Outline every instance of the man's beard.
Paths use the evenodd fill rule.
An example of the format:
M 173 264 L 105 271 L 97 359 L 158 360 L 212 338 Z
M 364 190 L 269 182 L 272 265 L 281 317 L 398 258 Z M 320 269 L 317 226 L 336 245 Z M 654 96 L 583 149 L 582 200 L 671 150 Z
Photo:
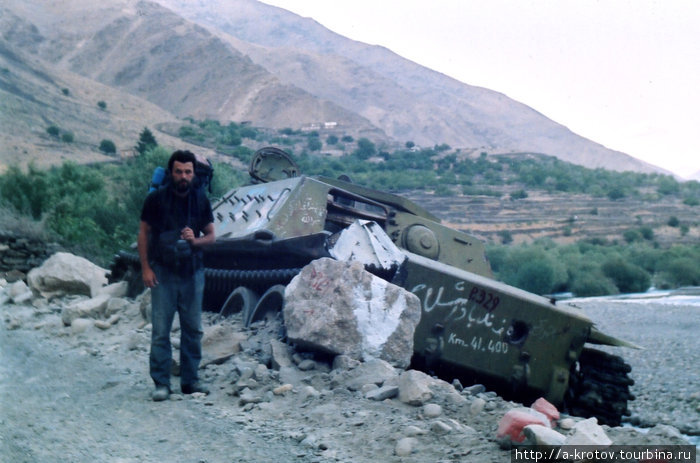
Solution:
M 184 193 L 188 192 L 190 188 L 191 182 L 188 181 L 183 179 L 178 182 L 175 187 L 176 187 L 176 192 L 180 193 Z

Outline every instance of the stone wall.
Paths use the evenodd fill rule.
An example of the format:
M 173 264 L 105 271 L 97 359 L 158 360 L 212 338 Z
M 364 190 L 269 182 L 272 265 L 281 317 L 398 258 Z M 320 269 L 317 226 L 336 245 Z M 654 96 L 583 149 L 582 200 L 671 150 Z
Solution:
M 49 256 L 62 249 L 57 243 L 47 243 L 39 239 L 26 237 L 13 233 L 0 230 L 0 274 L 15 270 L 26 274 L 30 269 L 40 266 Z

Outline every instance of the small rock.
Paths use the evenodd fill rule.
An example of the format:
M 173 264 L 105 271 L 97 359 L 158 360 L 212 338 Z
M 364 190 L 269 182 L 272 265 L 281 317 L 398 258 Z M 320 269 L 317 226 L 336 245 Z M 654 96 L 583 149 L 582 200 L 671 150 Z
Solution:
M 351 357 L 343 354 L 335 356 L 333 360 L 332 367 L 335 370 L 339 369 L 342 370 L 349 370 L 355 368 L 360 365 L 360 361 Z
M 453 429 L 447 424 L 441 421 L 435 421 L 431 424 L 430 428 L 432 432 L 442 435 L 442 434 L 446 434 L 450 433 Z
M 574 425 L 572 434 L 571 434 L 566 438 L 565 445 L 579 446 L 583 445 L 590 446 L 606 447 L 612 444 L 612 440 L 608 438 L 605 432 L 601 426 L 597 424 L 597 418 L 590 418 L 585 420 L 580 421 Z
M 286 394 L 288 392 L 293 390 L 293 385 L 288 383 L 277 387 L 273 389 L 273 394 L 278 396 Z
M 301 371 L 308 371 L 316 369 L 316 362 L 313 360 L 309 359 L 305 359 L 300 362 L 297 366 Z
M 439 404 L 430 403 L 423 406 L 423 415 L 427 418 L 435 418 L 441 415 L 442 413 L 442 408 Z
M 300 394 L 302 401 L 307 399 L 310 398 L 316 398 L 320 396 L 320 392 L 317 390 L 312 386 L 305 386 L 301 389 Z
M 94 326 L 102 330 L 106 330 L 110 328 L 111 326 L 111 324 L 109 322 L 101 320 L 98 320 L 94 321 Z M 75 323 L 75 322 L 76 321 L 72 322 Z
M 272 354 L 271 361 L 271 365 L 273 369 L 278 371 L 284 367 L 289 367 L 293 365 L 293 362 L 289 346 L 281 341 L 275 340 L 271 340 L 270 343 Z
M 411 437 L 428 434 L 427 433 L 427 431 L 416 426 L 412 425 L 406 427 L 404 434 L 409 437 Z
M 76 334 L 82 333 L 86 331 L 93 326 L 93 320 L 81 318 L 75 318 L 71 323 L 71 333 Z
M 365 394 L 365 397 L 370 400 L 380 401 L 393 398 L 397 396 L 399 392 L 398 386 L 390 385 L 386 385 L 371 391 Z
M 413 452 L 415 448 L 418 443 L 417 439 L 410 437 L 406 437 L 398 440 L 395 447 L 395 454 L 398 456 L 408 456 Z
M 424 373 L 416 370 L 409 370 L 402 373 L 399 378 L 399 400 L 410 405 L 422 405 L 434 396 L 429 386 L 432 381 L 431 377 Z
M 369 383 L 371 384 L 366 384 L 361 387 L 360 390 L 361 394 L 366 397 L 368 393 L 369 393 L 378 389 L 380 388 L 375 384 L 373 383 Z
M 573 428 L 575 424 L 575 420 L 571 418 L 564 418 L 559 420 L 558 425 L 562 430 L 569 430 Z
M 523 433 L 525 434 L 528 444 L 533 445 L 557 447 L 563 445 L 566 439 L 566 436 L 552 429 L 545 426 L 534 424 L 524 426 Z
M 9 283 L 7 290 L 6 290 L 9 297 L 15 304 L 20 304 L 25 302 L 31 299 L 33 295 L 29 287 L 25 284 L 23 280 L 19 280 L 15 282 L 10 284 Z
M 485 400 L 479 397 L 478 397 L 473 400 L 472 401 L 470 405 L 470 414 L 473 416 L 477 415 L 482 412 L 483 409 L 486 404 Z
M 462 393 L 462 394 L 469 395 L 476 395 L 485 392 L 486 390 L 485 386 L 484 386 L 480 384 L 476 384 L 471 386 L 463 388 Z

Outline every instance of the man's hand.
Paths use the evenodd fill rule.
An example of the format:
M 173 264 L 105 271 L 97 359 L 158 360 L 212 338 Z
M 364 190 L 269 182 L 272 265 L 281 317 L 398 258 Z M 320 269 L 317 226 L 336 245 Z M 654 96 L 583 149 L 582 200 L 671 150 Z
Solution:
M 190 227 L 186 227 L 181 230 L 181 239 L 188 241 L 190 244 L 194 245 L 195 236 L 193 231 Z
M 149 268 L 142 269 L 142 278 L 143 282 L 146 287 L 151 288 L 155 287 L 158 283 L 156 276 L 152 268 L 148 267 Z

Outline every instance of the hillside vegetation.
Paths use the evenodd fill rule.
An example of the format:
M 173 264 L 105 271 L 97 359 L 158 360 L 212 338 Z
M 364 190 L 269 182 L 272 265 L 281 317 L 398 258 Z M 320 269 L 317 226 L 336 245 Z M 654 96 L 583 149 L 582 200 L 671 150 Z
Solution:
M 257 146 L 273 144 L 283 147 L 295 157 L 305 175 L 350 176 L 356 183 L 413 197 L 449 224 L 479 236 L 489 243 L 488 255 L 495 272 L 503 281 L 539 294 L 570 292 L 581 296 L 643 291 L 653 285 L 659 289 L 700 284 L 697 208 L 700 203 L 700 183 L 678 182 L 670 176 L 655 174 L 619 173 L 599 169 L 591 170 L 542 155 L 495 155 L 484 152 L 469 156 L 444 144 L 428 149 L 416 149 L 408 142 L 405 149 L 390 152 L 378 148 L 370 139 L 288 129 L 266 130 L 232 124 L 191 120 L 177 129 L 179 135 L 189 141 L 216 149 L 221 158 L 247 164 Z M 127 247 L 135 240 L 139 214 L 154 167 L 166 164 L 170 152 L 153 141 L 148 145 L 136 140 L 137 156 L 114 163 L 94 165 L 63 164 L 49 169 L 11 167 L 0 179 L 0 195 L 6 209 L 44 224 L 45 230 L 68 247 L 106 266 L 114 252 Z M 676 204 L 680 214 L 654 218 L 655 222 L 640 219 L 611 238 L 580 233 L 578 216 L 561 222 L 557 237 L 548 236 L 514 242 L 523 222 L 500 223 L 496 231 L 485 232 L 488 221 L 458 223 L 450 215 L 459 201 L 494 200 L 518 210 L 518 205 L 542 194 L 557 198 L 557 204 L 566 205 L 579 195 L 604 204 L 641 204 L 651 207 L 670 204 Z M 225 162 L 217 162 L 211 195 L 213 200 L 229 189 L 247 182 L 246 174 Z M 591 208 L 590 218 L 600 213 Z M 533 209 L 523 206 L 525 216 Z M 469 210 L 463 209 L 460 215 L 467 217 Z

